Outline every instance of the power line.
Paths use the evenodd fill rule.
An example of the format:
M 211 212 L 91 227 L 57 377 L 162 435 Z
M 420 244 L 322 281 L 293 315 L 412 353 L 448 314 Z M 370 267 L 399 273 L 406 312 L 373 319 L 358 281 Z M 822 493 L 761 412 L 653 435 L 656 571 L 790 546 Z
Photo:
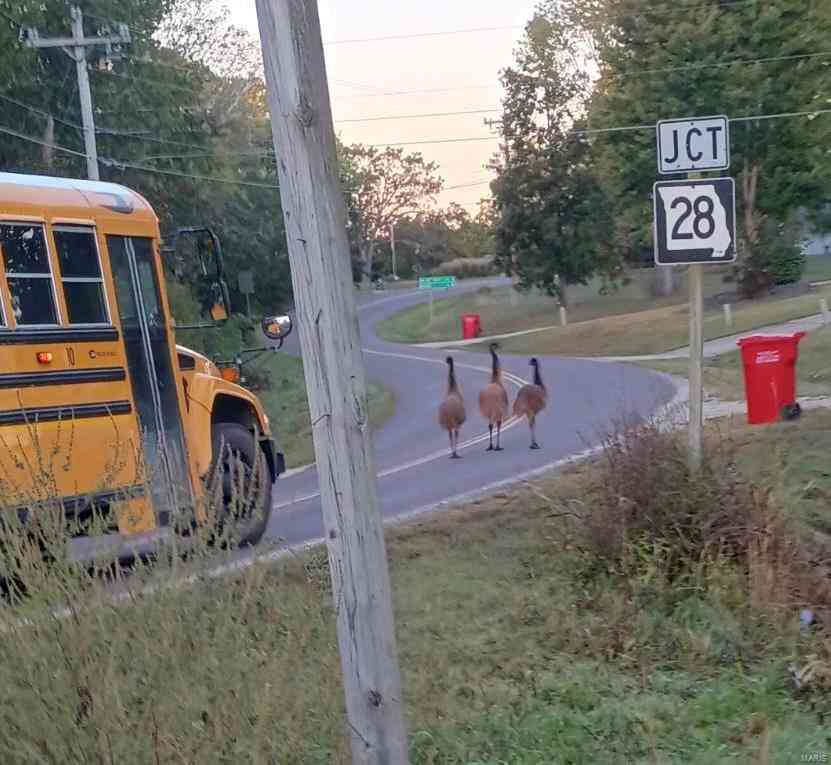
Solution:
M 127 130 L 123 130 L 108 128 L 96 129 L 96 133 L 100 135 L 132 139 L 162 145 L 168 145 L 197 150 L 204 150 L 206 146 L 161 138 L 154 135 L 149 135 Z
M 268 189 L 279 189 L 277 185 L 207 176 L 149 167 L 115 159 L 101 158 L 101 162 L 105 165 L 122 169 L 131 169 L 141 172 L 171 176 L 203 181 Z M 730 122 L 744 122 L 758 120 L 768 120 L 801 117 L 814 117 L 831 113 L 831 109 L 814 110 L 753 115 L 730 118 Z M 85 154 L 63 146 L 42 141 L 25 135 L 12 129 L 0 126 L 0 132 L 30 143 L 51 148 L 74 156 L 85 157 Z M 655 130 L 655 124 L 649 124 L 569 131 L 573 134 L 598 134 L 629 131 Z M 403 142 L 395 144 L 377 144 L 374 146 L 394 146 L 419 145 L 437 143 L 450 143 L 473 142 L 487 140 L 499 140 L 498 136 L 487 138 L 477 137 L 465 138 L 443 139 L 432 141 Z M 448 187 L 441 191 L 446 191 L 487 184 L 491 181 L 476 182 Z M 264 153 L 263 157 L 274 156 Z
M 388 35 L 373 37 L 357 38 L 334 40 L 323 42 L 327 46 L 405 40 L 492 32 L 525 29 L 527 25 L 502 25 L 500 26 L 467 28 L 429 32 Z M 699 8 L 710 8 L 719 9 L 723 7 L 732 7 L 756 3 L 760 0 L 725 0 L 718 6 L 714 6 L 710 0 L 696 0 L 695 2 L 677 3 L 657 8 L 648 8 L 644 10 L 657 10 L 669 13 Z M 633 18 L 636 14 L 630 13 L 606 16 L 605 19 Z
M 399 147 L 415 145 L 445 144 L 490 141 L 496 141 L 500 140 L 500 136 L 491 136 L 487 137 L 453 138 L 444 139 L 422 140 L 408 141 L 390 142 L 370 144 L 371 148 L 394 147 Z
M 831 114 L 831 109 L 819 109 L 803 111 L 752 115 L 730 118 L 728 122 L 742 122 L 758 120 L 767 120 L 797 117 L 810 117 Z M 420 145 L 435 144 L 477 142 L 492 140 L 501 140 L 501 136 L 493 136 L 488 138 L 480 137 L 475 137 L 429 140 L 407 141 L 402 142 L 373 144 L 373 147 Z M 604 128 L 590 128 L 568 131 L 569 134 L 578 135 L 601 134 L 619 132 L 628 132 L 644 130 L 655 130 L 655 123 Z
M 441 192 L 448 191 L 476 187 L 484 185 L 490 185 L 492 178 L 487 180 L 481 181 L 456 185 L 444 187 Z
M 831 55 L 831 51 L 820 51 L 809 53 L 751 59 L 742 59 L 731 61 L 717 62 L 710 64 L 686 64 L 673 67 L 639 70 L 610 74 L 608 78 L 619 78 L 674 71 L 694 70 L 711 67 L 724 67 L 774 62 L 778 61 L 797 60 Z M 461 86 L 442 88 L 419 89 L 396 91 L 383 91 L 344 98 L 337 100 L 355 100 L 369 98 L 416 95 L 471 90 L 483 90 L 492 88 L 501 87 L 499 81 L 488 84 Z
M 609 78 L 614 79 L 651 74 L 664 73 L 711 68 L 721 68 L 742 65 L 748 65 L 786 61 L 799 60 L 818 57 L 831 56 L 831 51 L 822 51 L 809 53 L 751 59 L 744 59 L 706 64 L 687 64 L 682 66 L 648 69 L 610 74 Z
M 51 118 L 57 123 L 79 130 L 83 130 L 83 126 L 59 118 L 44 110 L 27 104 L 4 94 L 0 94 L 0 99 L 33 113 L 46 118 Z
M 274 157 L 274 151 L 259 151 L 246 152 L 242 151 L 229 153 L 199 152 L 191 154 L 169 155 L 156 155 L 143 157 L 141 161 L 155 161 L 185 159 L 220 158 L 227 159 L 233 157 L 246 157 L 261 158 Z
M 831 114 L 831 109 L 822 109 L 818 110 L 780 113 L 770 114 L 746 116 L 742 117 L 730 118 L 729 122 L 744 122 L 758 120 L 766 120 L 804 116 L 811 117 L 828 114 Z
M 152 174 L 156 174 L 224 184 L 276 190 L 279 189 L 279 185 L 256 182 L 222 178 L 218 177 L 193 174 L 139 165 L 115 159 L 101 158 L 102 164 L 119 169 L 129 169 Z
M 485 137 L 477 136 L 473 137 L 430 139 L 369 144 L 374 148 L 415 146 L 421 145 L 468 143 L 503 140 L 501 136 L 494 136 Z M 152 158 L 165 160 L 202 158 L 209 159 L 229 159 L 235 157 L 269 158 L 274 156 L 273 151 L 263 151 L 262 153 L 256 152 L 204 153 L 184 155 L 165 155 Z M 638 124 L 640 125 L 619 126 L 604 128 L 587 128 L 568 131 L 571 135 L 596 135 L 621 132 L 629 132 L 645 130 L 655 130 L 655 124 Z M 759 115 L 731 118 L 729 122 L 740 122 L 756 120 L 765 120 L 805 116 L 821 115 L 831 113 L 831 109 Z
M 389 115 L 342 119 L 334 120 L 338 124 L 349 123 L 396 120 L 409 119 L 433 118 L 453 116 L 482 114 L 499 112 L 500 108 L 497 107 L 493 108 L 487 108 L 457 111 L 432 113 L 424 113 L 404 115 Z
M 796 117 L 813 117 L 827 114 L 831 114 L 831 109 L 818 109 L 818 110 L 751 115 L 731 118 L 727 121 L 731 123 L 745 122 L 759 120 L 768 120 L 789 118 Z M 655 131 L 657 125 L 653 124 L 646 124 L 606 128 L 584 129 L 569 131 L 570 134 L 578 135 L 612 133 L 615 132 L 629 132 L 645 130 Z
M 60 145 L 39 140 L 4 126 L 0 126 L 0 132 L 27 142 L 76 156 L 86 158 L 86 154 Z
M 327 46 L 389 41 L 425 38 L 480 33 L 499 31 L 522 29 L 523 25 L 506 25 L 502 26 L 471 28 L 443 31 L 403 34 L 361 38 L 345 39 L 328 41 L 323 44 Z
M 142 82 L 166 88 L 170 90 L 174 90 L 191 94 L 195 94 L 194 88 L 181 86 L 173 83 L 142 77 L 135 75 L 117 72 L 104 69 L 92 69 L 91 71 L 97 74 L 101 74 L 130 81 Z
M 450 87 L 442 88 L 419 89 L 400 91 L 380 91 L 377 93 L 371 93 L 358 96 L 351 96 L 340 100 L 356 100 L 366 98 L 370 98 L 409 95 L 417 95 L 446 92 L 454 92 L 466 90 L 482 90 L 501 87 L 498 80 L 488 84 Z
M 701 8 L 705 10 L 720 10 L 724 8 L 730 8 L 758 3 L 761 0 L 722 0 L 722 2 L 715 4 L 710 0 L 696 0 L 695 2 L 683 3 L 673 3 L 672 5 L 656 6 L 649 7 L 649 4 L 645 4 L 642 13 L 655 12 L 664 12 L 668 14 Z M 630 12 L 611 15 L 602 17 L 604 21 L 637 18 L 638 15 Z

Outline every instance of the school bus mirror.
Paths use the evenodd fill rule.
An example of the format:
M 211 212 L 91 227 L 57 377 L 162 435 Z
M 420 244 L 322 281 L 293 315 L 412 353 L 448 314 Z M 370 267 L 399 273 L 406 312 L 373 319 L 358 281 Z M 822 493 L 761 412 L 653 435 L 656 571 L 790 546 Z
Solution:
M 271 316 L 263 319 L 262 326 L 263 332 L 268 339 L 273 340 L 283 340 L 290 335 L 293 329 L 293 322 L 289 316 Z
M 217 235 L 212 229 L 205 227 L 177 229 L 173 245 L 165 248 L 169 255 L 169 265 L 179 278 L 183 278 L 194 282 L 220 280 L 224 279 L 224 268 L 221 244 Z

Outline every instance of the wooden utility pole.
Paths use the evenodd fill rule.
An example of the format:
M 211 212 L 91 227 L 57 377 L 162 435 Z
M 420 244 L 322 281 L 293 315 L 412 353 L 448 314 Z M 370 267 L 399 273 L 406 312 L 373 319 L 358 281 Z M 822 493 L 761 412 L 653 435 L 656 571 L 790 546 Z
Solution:
M 51 171 L 53 166 L 54 156 L 55 130 L 55 123 L 53 115 L 49 114 L 46 119 L 47 123 L 44 130 L 43 143 L 43 149 L 42 154 L 44 165 Z
M 27 46 L 35 49 L 54 48 L 62 48 L 67 55 L 75 61 L 80 99 L 87 164 L 87 175 L 90 180 L 99 180 L 99 171 L 93 105 L 87 66 L 88 48 L 104 47 L 109 51 L 113 45 L 117 46 L 130 43 L 130 33 L 125 25 L 120 25 L 118 33 L 114 35 L 104 35 L 85 37 L 83 25 L 83 14 L 80 8 L 73 5 L 70 9 L 73 37 L 41 38 L 36 29 L 30 28 L 24 29 L 24 41 Z
M 367 413 L 366 377 L 360 342 L 346 226 L 347 214 L 338 178 L 338 164 L 318 12 L 317 0 L 256 0 L 273 133 L 312 424 L 334 600 L 352 754 L 355 765 L 397 765 L 407 762 L 407 745 L 382 518 L 376 490 L 376 474 Z
M 392 263 L 392 270 L 393 280 L 396 280 L 397 276 L 396 250 L 395 233 L 395 224 L 391 223 L 389 227 L 391 249 Z

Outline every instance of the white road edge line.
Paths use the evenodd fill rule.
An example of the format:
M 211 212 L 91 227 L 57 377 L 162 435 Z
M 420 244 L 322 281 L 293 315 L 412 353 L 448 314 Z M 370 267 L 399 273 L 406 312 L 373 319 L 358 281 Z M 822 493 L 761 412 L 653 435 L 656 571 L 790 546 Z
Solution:
M 492 493 L 497 490 L 521 483 L 549 472 L 590 459 L 602 451 L 602 445 L 597 445 L 509 478 L 498 481 L 476 489 L 387 518 L 384 522 L 385 527 L 395 527 L 446 508 Z M 286 557 L 301 554 L 326 543 L 323 536 L 309 541 L 288 546 L 229 564 L 224 564 L 201 574 L 193 575 L 179 582 L 197 583 L 201 578 L 215 578 L 246 569 L 258 563 L 270 563 Z M 688 390 L 686 385 L 676 377 L 662 373 L 655 373 L 672 383 L 676 392 L 672 400 L 658 408 L 653 416 L 659 419 L 665 418 L 688 401 Z
M 229 563 L 221 565 L 174 580 L 147 586 L 136 592 L 128 591 L 113 595 L 111 602 L 117 604 L 138 596 L 147 597 L 166 589 L 183 589 L 206 580 L 217 579 L 230 574 L 240 572 L 259 564 L 270 564 L 291 556 L 297 556 L 327 543 L 323 536 L 303 542 L 284 546 Z M 601 452 L 602 446 L 598 445 L 509 478 L 395 516 L 384 518 L 384 526 L 392 528 L 450 507 L 516 484 L 524 482 L 543 474 L 584 461 Z M 684 381 L 666 373 L 656 373 L 672 384 L 676 392 L 672 400 L 659 408 L 651 415 L 660 419 L 669 415 L 688 401 L 688 389 Z M 71 609 L 61 609 L 51 613 L 52 618 L 62 619 L 73 616 Z M 30 623 L 31 619 L 24 619 L 17 623 L 23 627 Z
M 376 475 L 379 480 L 429 463 L 445 457 L 447 453 L 446 448 L 411 461 L 385 469 Z M 364 353 L 374 355 L 440 365 L 444 365 L 445 361 L 440 359 L 428 358 L 399 353 L 363 349 Z M 320 497 L 320 492 L 313 492 L 273 505 L 272 510 L 278 510 L 285 509 Z M 490 433 L 483 433 L 462 443 L 457 449 L 466 449 L 484 442 L 490 438 Z M 503 378 L 519 389 L 529 382 L 512 373 L 503 371 Z M 457 363 L 457 367 L 491 374 L 490 368 L 461 363 Z M 521 423 L 522 419 L 511 416 L 502 427 L 503 432 L 512 428 Z

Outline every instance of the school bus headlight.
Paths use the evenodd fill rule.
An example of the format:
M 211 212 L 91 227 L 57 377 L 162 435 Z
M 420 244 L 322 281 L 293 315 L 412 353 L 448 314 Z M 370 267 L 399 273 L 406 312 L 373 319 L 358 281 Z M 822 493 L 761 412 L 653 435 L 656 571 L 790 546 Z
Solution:
M 39 364 L 50 364 L 53 360 L 53 354 L 50 352 L 38 352 L 36 357 Z

